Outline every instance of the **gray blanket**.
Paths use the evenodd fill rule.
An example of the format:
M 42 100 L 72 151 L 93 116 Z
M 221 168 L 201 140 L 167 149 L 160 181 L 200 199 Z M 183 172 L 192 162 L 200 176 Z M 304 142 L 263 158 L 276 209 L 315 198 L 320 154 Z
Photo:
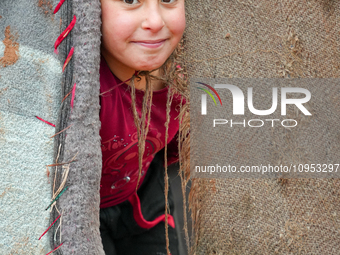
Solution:
M 99 136 L 99 61 L 100 29 L 100 1 L 72 1 L 66 1 L 58 13 L 53 16 L 53 10 L 58 1 L 32 0 L 5 0 L 0 3 L 0 48 L 0 141 L 1 145 L 0 164 L 1 177 L 0 182 L 0 254 L 46 254 L 63 243 L 58 252 L 64 254 L 103 254 L 99 232 L 99 186 L 101 163 Z M 48 205 L 52 196 L 60 186 L 66 166 L 70 168 L 66 184 L 68 188 L 62 195 L 50 214 L 45 209 Z M 77 18 L 76 26 L 59 47 L 59 55 L 54 54 L 54 43 L 63 30 L 70 24 L 74 14 Z M 75 82 L 77 84 L 73 110 L 70 109 L 71 96 L 61 102 Z M 76 52 L 63 74 L 62 66 L 72 45 Z M 56 163 L 57 153 L 59 163 L 67 162 L 76 155 L 76 162 L 60 167 L 57 172 L 55 167 L 44 167 Z M 37 239 L 60 214 L 60 218 L 41 240 Z M 69 125 L 73 126 L 53 139 L 49 138 Z M 35 116 L 56 125 L 53 127 Z
M 51 250 L 49 243 L 48 236 L 44 236 L 39 242 L 38 237 L 48 228 L 49 218 L 49 212 L 44 210 L 50 202 L 51 194 L 51 180 L 45 166 L 53 163 L 53 141 L 50 137 L 55 133 L 55 128 L 36 118 L 36 116 L 55 124 L 61 99 L 61 89 L 62 63 L 53 52 L 53 44 L 59 33 L 60 17 L 52 15 L 52 6 L 45 4 L 39 6 L 39 1 L 29 0 L 1 0 L 0 6 L 0 145 L 0 254 L 45 254 Z

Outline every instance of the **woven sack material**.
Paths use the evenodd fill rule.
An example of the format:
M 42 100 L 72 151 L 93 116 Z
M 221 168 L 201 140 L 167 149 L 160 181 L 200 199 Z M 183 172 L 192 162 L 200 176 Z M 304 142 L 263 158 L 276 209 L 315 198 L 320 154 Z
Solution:
M 246 0 L 240 1 L 222 0 L 203 1 L 186 1 L 187 8 L 186 52 L 189 77 L 222 78 L 339 78 L 340 3 L 336 1 L 320 1 L 292 0 L 273 1 L 265 0 L 254 1 Z M 340 205 L 339 190 L 340 183 L 338 179 L 193 179 L 190 200 L 193 215 L 194 225 L 193 254 L 338 254 L 340 243 L 338 237 Z M 298 145 L 292 139 L 287 142 L 287 146 L 291 151 L 298 150 Z M 329 143 L 339 144 L 340 136 L 335 131 Z M 285 154 L 282 159 L 287 162 L 293 160 L 294 154 L 289 155 Z M 324 153 L 325 145 L 320 147 L 320 153 Z M 311 152 L 305 150 L 307 157 Z

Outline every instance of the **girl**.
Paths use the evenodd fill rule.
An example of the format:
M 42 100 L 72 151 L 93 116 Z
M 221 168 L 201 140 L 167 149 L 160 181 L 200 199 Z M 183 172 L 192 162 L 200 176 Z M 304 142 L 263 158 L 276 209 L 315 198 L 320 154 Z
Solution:
M 164 209 L 167 204 L 173 212 L 173 202 L 170 196 L 167 202 L 167 193 L 164 200 L 164 176 L 164 167 L 178 160 L 177 139 L 179 126 L 177 106 L 182 105 L 180 95 L 171 93 L 169 85 L 176 83 L 173 59 L 173 54 L 182 36 L 185 26 L 184 0 L 101 0 L 102 8 L 102 36 L 100 76 L 101 90 L 101 110 L 100 114 L 103 163 L 100 194 L 101 198 L 100 227 L 103 245 L 106 254 L 156 255 L 167 254 L 167 247 L 169 243 L 172 255 L 178 254 L 175 224 L 172 216 Z M 165 237 L 164 222 L 170 226 Z M 166 153 L 167 157 L 162 157 Z

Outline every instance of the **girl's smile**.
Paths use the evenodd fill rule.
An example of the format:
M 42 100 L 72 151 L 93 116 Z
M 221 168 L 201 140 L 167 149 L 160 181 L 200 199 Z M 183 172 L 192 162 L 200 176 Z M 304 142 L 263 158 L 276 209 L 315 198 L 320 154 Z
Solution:
M 138 45 L 141 45 L 142 47 L 153 48 L 158 48 L 163 45 L 164 45 L 164 44 L 166 40 L 167 39 L 161 39 L 159 40 L 148 40 L 132 41 L 132 43 L 134 43 Z
M 102 8 L 102 54 L 107 62 L 113 73 L 121 80 L 126 80 L 130 78 L 136 70 L 141 71 L 148 71 L 157 69 L 162 66 L 174 50 L 181 39 L 185 26 L 185 17 L 184 0 L 101 0 Z

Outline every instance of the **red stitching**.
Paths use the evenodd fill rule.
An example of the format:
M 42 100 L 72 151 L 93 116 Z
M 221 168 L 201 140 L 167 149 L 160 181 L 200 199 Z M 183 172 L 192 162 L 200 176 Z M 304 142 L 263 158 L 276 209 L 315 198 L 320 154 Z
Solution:
M 66 0 L 60 0 L 60 1 L 56 7 L 54 11 L 54 15 L 55 14 L 57 13 L 64 2 Z
M 55 51 L 55 53 L 58 53 L 57 49 L 58 47 L 65 38 L 68 35 L 75 25 L 76 21 L 76 17 L 74 14 L 74 17 L 70 24 L 61 34 L 57 39 L 54 45 Z
M 38 240 L 40 240 L 48 231 L 55 223 L 61 216 L 61 213 L 54 221 L 47 229 L 39 238 Z
M 75 25 L 76 21 L 76 16 L 74 15 L 73 19 L 69 25 L 61 34 L 57 39 L 54 45 L 56 55 L 57 53 L 58 55 L 58 51 L 57 49 L 58 47 L 64 39 L 68 35 Z M 64 72 L 65 69 L 72 57 L 74 52 L 74 47 L 72 47 L 64 63 L 62 71 Z M 60 217 L 62 215 L 59 215 L 43 234 L 40 236 L 39 241 L 55 223 Z M 60 0 L 60 1 L 54 10 L 54 15 L 58 12 L 65 0 Z M 75 90 L 76 86 L 76 84 L 75 83 L 72 92 L 71 107 L 73 108 Z M 54 127 L 55 127 L 55 125 L 37 116 L 35 116 L 35 117 L 44 122 Z M 62 243 L 54 249 L 45 255 L 48 255 L 54 252 L 58 249 L 64 244 Z M 65 96 L 64 100 L 67 96 Z M 67 129 L 67 128 L 63 130 L 63 131 Z
M 72 47 L 64 63 L 62 71 L 63 73 L 67 65 L 71 59 L 73 55 L 74 51 L 74 47 Z
M 51 126 L 55 127 L 55 125 L 37 116 L 35 116 L 36 118 L 46 123 L 47 124 L 51 125 Z
M 73 109 L 74 100 L 75 96 L 76 84 L 76 82 L 73 87 L 71 101 L 71 108 Z
M 60 245 L 50 252 L 45 255 L 48 255 L 52 253 L 57 250 L 57 249 L 63 245 L 63 243 L 60 244 Z

